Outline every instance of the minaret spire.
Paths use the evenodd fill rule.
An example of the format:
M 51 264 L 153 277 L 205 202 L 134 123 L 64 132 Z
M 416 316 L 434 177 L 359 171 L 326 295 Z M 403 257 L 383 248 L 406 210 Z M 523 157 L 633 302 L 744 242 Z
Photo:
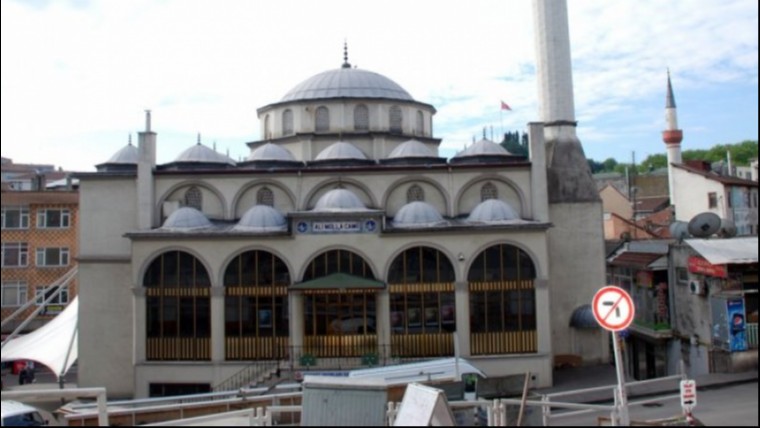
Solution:
M 344 40 L 344 63 L 342 64 L 342 68 L 351 68 L 351 64 L 348 61 L 348 54 L 347 41 Z
M 672 87 L 670 72 L 668 69 L 667 76 L 667 90 L 665 110 L 666 129 L 662 132 L 664 142 L 667 148 L 668 168 L 670 201 L 671 205 L 676 205 L 676 194 L 673 165 L 682 164 L 681 147 L 681 143 L 683 138 L 683 134 L 682 130 L 678 128 L 677 113 L 676 105 Z

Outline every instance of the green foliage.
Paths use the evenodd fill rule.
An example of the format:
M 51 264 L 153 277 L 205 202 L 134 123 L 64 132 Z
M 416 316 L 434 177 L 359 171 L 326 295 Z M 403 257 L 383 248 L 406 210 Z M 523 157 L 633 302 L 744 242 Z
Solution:
M 712 163 L 727 159 L 727 153 L 731 154 L 733 164 L 737 166 L 748 166 L 751 159 L 758 158 L 758 141 L 745 140 L 739 143 L 733 144 L 720 144 L 715 146 L 708 150 L 701 149 L 691 150 L 686 150 L 682 152 L 682 157 L 684 161 L 695 160 L 704 160 Z M 630 168 L 633 165 L 629 163 L 618 163 L 614 158 L 609 158 L 601 163 L 595 161 L 591 159 L 588 160 L 592 173 L 603 172 L 615 172 L 625 174 L 626 168 Z M 640 162 L 637 162 L 636 169 L 639 173 L 643 173 L 654 170 L 667 167 L 667 155 L 664 153 L 652 154 Z
M 529 153 L 528 146 L 528 137 L 526 133 L 523 133 L 522 136 L 518 130 L 514 132 L 507 132 L 504 134 L 504 138 L 501 144 L 504 148 L 512 154 L 527 157 Z

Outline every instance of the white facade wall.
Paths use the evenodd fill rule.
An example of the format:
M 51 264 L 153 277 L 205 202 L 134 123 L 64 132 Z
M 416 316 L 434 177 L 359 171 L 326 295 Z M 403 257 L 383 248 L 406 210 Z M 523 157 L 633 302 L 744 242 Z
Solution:
M 672 168 L 673 174 L 673 182 L 676 187 L 675 200 L 673 204 L 676 208 L 676 221 L 681 221 L 688 222 L 695 216 L 704 212 L 712 212 L 723 218 L 732 218 L 728 210 L 727 201 L 727 195 L 723 184 L 717 181 L 708 179 L 700 175 L 692 173 L 682 169 L 676 168 Z M 717 207 L 710 209 L 708 195 L 710 192 L 715 192 L 718 198 Z

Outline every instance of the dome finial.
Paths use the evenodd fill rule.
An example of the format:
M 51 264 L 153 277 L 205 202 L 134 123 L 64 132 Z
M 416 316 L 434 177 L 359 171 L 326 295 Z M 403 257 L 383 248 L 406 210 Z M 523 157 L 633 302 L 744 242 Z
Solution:
M 201 145 L 201 136 L 200 132 L 198 132 L 197 137 L 197 145 Z
M 342 64 L 342 68 L 351 68 L 351 66 L 349 62 L 348 61 L 347 41 L 344 38 L 344 63 Z
M 130 132 L 128 135 L 128 145 L 132 145 L 132 136 Z

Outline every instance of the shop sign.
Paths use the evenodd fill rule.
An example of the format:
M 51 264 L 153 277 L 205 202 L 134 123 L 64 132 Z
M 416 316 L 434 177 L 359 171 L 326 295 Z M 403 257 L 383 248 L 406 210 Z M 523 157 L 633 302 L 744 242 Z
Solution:
M 649 271 L 638 271 L 636 277 L 637 275 L 637 283 L 639 286 L 651 288 L 653 284 L 653 273 Z
M 725 265 L 713 265 L 703 258 L 695 256 L 689 256 L 688 263 L 689 272 L 708 276 L 726 278 L 728 277 L 727 270 Z
M 371 219 L 365 220 L 349 220 L 327 221 L 299 221 L 296 225 L 296 229 L 299 234 L 329 234 L 352 233 L 375 233 L 378 229 L 378 221 Z

